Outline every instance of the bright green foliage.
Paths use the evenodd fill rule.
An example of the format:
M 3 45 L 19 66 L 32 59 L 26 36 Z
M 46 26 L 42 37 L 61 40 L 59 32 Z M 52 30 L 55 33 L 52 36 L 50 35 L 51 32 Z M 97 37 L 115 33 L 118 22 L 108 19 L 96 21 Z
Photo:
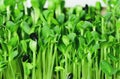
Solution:
M 46 0 L 31 0 L 31 7 L 26 6 L 26 0 L 0 0 L 0 79 L 68 79 L 66 78 L 73 79 L 120 79 L 120 0 L 103 0 L 107 5 L 105 14 L 101 14 L 103 8 L 98 1 L 95 6 L 90 6 L 86 5 L 85 7 L 77 6 L 73 8 L 64 8 L 65 0 L 48 0 L 48 9 L 43 8 Z
M 101 67 L 102 71 L 108 75 L 113 75 L 111 74 L 115 71 L 114 70 L 110 64 L 106 61 L 102 61 L 100 65 L 101 65 Z

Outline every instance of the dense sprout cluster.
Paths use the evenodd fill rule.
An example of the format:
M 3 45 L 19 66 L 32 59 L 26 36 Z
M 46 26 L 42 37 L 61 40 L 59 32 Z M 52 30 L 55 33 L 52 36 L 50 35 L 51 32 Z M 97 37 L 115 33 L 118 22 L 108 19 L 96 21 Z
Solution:
M 31 0 L 31 6 L 26 6 L 26 0 L 0 0 L 0 79 L 120 79 L 120 10 L 120 0 L 103 0 L 108 5 L 105 9 L 104 13 L 102 13 L 104 8 L 101 6 L 100 2 L 97 2 L 95 7 L 86 5 L 85 7 L 77 6 L 73 8 L 64 8 L 64 0 L 48 0 L 49 5 L 47 9 L 44 8 L 44 3 L 45 5 L 46 0 Z

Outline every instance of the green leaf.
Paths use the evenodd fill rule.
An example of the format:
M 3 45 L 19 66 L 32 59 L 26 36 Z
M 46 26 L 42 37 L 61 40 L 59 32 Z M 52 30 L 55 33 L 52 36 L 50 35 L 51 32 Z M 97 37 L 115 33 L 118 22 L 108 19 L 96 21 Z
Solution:
M 100 66 L 102 71 L 106 74 L 110 76 L 111 76 L 114 71 L 113 67 L 106 61 L 104 59 L 102 62 L 101 60 Z
M 12 5 L 14 5 L 16 1 L 10 0 L 4 0 L 4 4 L 7 6 Z
M 60 34 L 60 27 L 59 26 L 55 26 L 54 29 L 55 33 Z
M 55 69 L 56 72 L 61 71 L 65 70 L 64 69 L 64 68 L 60 66 L 56 66 Z
M 93 48 L 95 49 L 93 50 L 98 50 L 100 47 L 99 43 L 97 44 L 95 44 Z
M 19 38 L 17 34 L 13 37 L 12 37 L 8 43 L 8 45 L 13 46 L 14 47 L 18 45 Z
M 115 41 L 115 37 L 111 35 L 109 37 L 109 42 L 114 42 Z
M 94 40 L 99 41 L 100 40 L 100 36 L 98 32 L 97 31 L 93 31 L 92 34 L 92 35 L 94 39 Z
M 119 18 L 116 22 L 116 26 L 117 28 L 115 29 L 120 31 L 120 20 Z
M 7 28 L 11 28 L 11 27 L 15 26 L 15 23 L 11 22 L 13 21 L 8 21 L 7 20 L 6 25 Z
M 34 66 L 30 63 L 25 63 L 27 62 L 23 63 L 25 72 L 26 75 L 30 75 L 31 70 L 33 67 Z
M 31 29 L 28 24 L 28 23 L 24 21 L 21 23 L 21 27 L 24 32 L 28 34 L 32 33 L 31 32 L 30 33 Z
M 1 13 L 3 11 L 5 11 L 5 9 L 4 0 L 0 0 L 0 9 Z
M 5 68 L 6 70 L 7 64 L 8 63 L 4 61 L 0 61 L 0 72 L 4 70 Z
M 39 8 L 39 7 L 40 3 L 39 5 L 40 1 L 41 0 L 31 0 L 32 6 L 35 8 Z
M 82 26 L 84 23 L 85 22 L 81 21 L 77 23 L 76 29 L 80 32 L 82 28 Z
M 42 29 L 42 34 L 44 38 L 48 38 L 50 36 L 51 32 L 51 31 L 50 27 L 46 24 L 45 24 Z
M 98 9 L 100 11 L 102 9 L 101 4 L 100 2 L 96 2 L 96 9 Z
M 79 43 L 81 46 L 82 48 L 86 43 L 85 42 L 85 38 L 81 36 L 77 39 L 79 39 Z
M 88 45 L 93 41 L 93 37 L 91 32 L 89 31 L 88 30 L 85 34 L 86 40 Z
M 53 12 L 49 10 L 45 10 L 44 9 L 43 14 L 46 20 L 48 20 L 48 19 L 52 14 Z M 51 16 L 51 18 L 52 18 L 52 17 Z
M 117 57 L 110 53 L 107 54 L 107 55 L 111 60 L 115 62 L 119 60 L 118 57 Z
M 22 1 L 20 0 L 19 1 L 17 4 L 18 11 L 19 10 L 24 10 L 24 6 Z
M 69 22 L 74 22 L 76 20 L 77 16 L 75 14 L 71 14 L 69 17 L 69 21 L 68 19 Z
M 29 46 L 33 53 L 34 52 L 35 54 L 37 47 L 37 42 L 33 40 L 30 40 Z
M 99 49 L 100 47 L 100 45 L 98 44 L 94 44 L 96 45 L 91 45 L 89 48 L 89 49 L 91 52 L 92 53 Z
M 31 0 L 31 3 L 34 9 L 35 8 L 43 9 L 44 5 L 46 1 L 47 0 Z
M 15 23 L 11 21 L 7 21 L 6 23 L 6 27 L 12 32 L 17 31 L 18 25 L 17 27 Z
M 9 53 L 9 61 L 11 61 L 16 57 L 17 57 L 19 53 L 18 54 L 18 50 L 16 50 L 14 51 Z
M 15 9 L 14 11 L 15 15 L 15 20 L 17 21 L 21 19 L 23 15 L 23 14 L 19 9 Z
M 68 36 L 71 41 L 74 41 L 76 36 L 76 34 L 74 33 L 70 33 Z
M 65 16 L 62 12 L 61 14 L 57 16 L 57 21 L 61 24 L 65 23 L 64 22 Z
M 63 35 L 62 38 L 63 43 L 67 46 L 68 46 L 70 42 L 69 43 L 69 38 L 65 35 Z
M 108 21 L 109 21 L 112 15 L 112 12 L 108 12 L 103 16 L 107 22 Z
M 86 29 L 89 28 L 93 26 L 92 23 L 88 22 L 89 21 L 84 21 L 84 24 L 83 22 L 82 28 Z
M 82 7 L 80 6 L 76 6 L 75 8 L 76 14 L 80 14 L 82 10 Z
M 7 44 L 2 41 L 1 40 L 0 38 L 1 47 L 2 45 L 2 50 L 6 52 L 8 51 L 7 46 Z M 2 43 L 1 44 L 1 42 L 2 42 Z
M 56 25 L 58 25 L 59 24 L 55 18 L 50 18 L 52 19 L 52 23 Z
M 3 17 L 4 16 L 0 15 L 0 25 L 4 24 L 3 23 Z
M 36 24 L 37 23 L 40 16 L 40 12 L 39 8 L 35 8 L 34 11 L 31 12 L 32 19 L 34 24 Z
M 21 40 L 21 45 L 22 49 L 26 54 L 27 50 L 27 44 L 25 40 Z
M 64 44 L 60 44 L 59 46 L 58 44 L 58 50 L 64 54 L 66 50 L 66 46 Z

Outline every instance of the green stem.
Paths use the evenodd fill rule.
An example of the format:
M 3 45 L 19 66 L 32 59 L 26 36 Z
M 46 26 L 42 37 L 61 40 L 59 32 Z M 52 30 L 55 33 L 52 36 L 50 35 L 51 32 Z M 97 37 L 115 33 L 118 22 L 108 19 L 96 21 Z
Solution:
M 36 71 L 35 72 L 36 60 L 36 54 L 37 53 L 33 52 L 33 66 L 32 75 L 32 79 L 36 79 L 35 73 Z
M 41 60 L 42 56 L 41 51 L 39 49 L 39 53 L 38 53 L 36 61 L 37 61 L 37 65 L 38 69 L 36 71 L 36 79 L 42 79 L 42 58 Z
M 11 73 L 13 77 L 11 78 L 14 79 L 15 79 L 15 75 L 11 62 L 9 62 L 10 67 L 11 69 Z
M 87 79 L 87 69 L 86 71 L 87 67 L 87 64 L 83 58 L 82 63 L 82 79 Z
M 4 73 L 0 72 L 0 79 L 2 79 L 2 74 Z
M 78 79 L 81 79 L 81 62 L 78 66 Z
M 104 27 L 105 22 L 104 24 L 104 18 L 102 18 L 102 27 L 101 28 L 103 36 L 105 34 L 104 29 L 105 31 L 105 25 Z
M 56 65 L 57 67 L 59 62 L 58 59 L 58 54 L 56 50 L 56 59 L 55 57 L 56 61 Z M 56 72 L 56 79 L 59 79 L 59 72 Z
M 88 73 L 87 74 L 88 70 L 88 61 L 87 63 L 86 58 L 82 59 L 82 79 L 87 79 Z M 87 53 L 87 49 L 84 49 L 84 53 L 86 54 Z
M 65 55 L 65 73 L 64 75 L 66 78 L 67 74 L 67 66 L 68 68 L 67 59 L 67 55 Z M 66 51 L 66 53 L 67 53 L 67 52 Z
M 99 51 L 95 51 L 96 56 L 97 56 L 95 60 L 96 60 L 95 63 L 95 69 L 96 75 L 96 79 L 100 79 L 100 71 L 98 67 L 98 59 L 97 52 Z
M 77 71 L 77 65 L 74 61 L 73 64 L 73 78 L 76 79 L 77 79 L 77 73 L 76 75 Z
M 54 53 L 52 57 L 51 68 L 50 69 L 50 73 L 51 75 L 49 76 L 52 76 L 54 64 L 55 62 L 55 58 L 57 51 L 57 46 L 55 44 L 54 49 Z
M 10 18 L 10 6 L 7 6 L 7 20 L 11 19 Z
M 26 4 L 26 2 L 24 2 L 24 9 L 25 15 L 28 15 Z
M 88 74 L 87 79 L 92 79 L 92 61 L 91 56 L 91 52 L 89 52 L 88 55 Z
M 103 59 L 104 61 L 104 47 L 101 47 L 101 52 L 100 52 L 101 54 L 100 63 Z M 100 69 L 101 74 L 101 78 L 104 79 L 104 74 Z
M 48 71 L 47 74 L 47 79 L 51 79 L 52 75 L 53 64 L 54 62 L 52 54 L 53 52 L 53 44 L 49 44 L 48 48 L 49 46 L 50 48 L 49 49 L 51 50 L 48 50 L 48 54 L 49 52 L 48 57 L 48 69 L 47 67 Z
M 107 60 L 107 50 L 106 52 L 107 47 L 105 45 L 104 50 L 104 60 Z
M 23 62 L 24 74 L 24 79 L 27 79 L 26 70 L 26 63 Z
M 43 70 L 43 79 L 46 79 L 46 67 L 44 66 L 46 66 L 45 62 L 46 58 L 45 60 L 45 55 L 46 49 L 44 49 L 42 53 L 42 58 Z

